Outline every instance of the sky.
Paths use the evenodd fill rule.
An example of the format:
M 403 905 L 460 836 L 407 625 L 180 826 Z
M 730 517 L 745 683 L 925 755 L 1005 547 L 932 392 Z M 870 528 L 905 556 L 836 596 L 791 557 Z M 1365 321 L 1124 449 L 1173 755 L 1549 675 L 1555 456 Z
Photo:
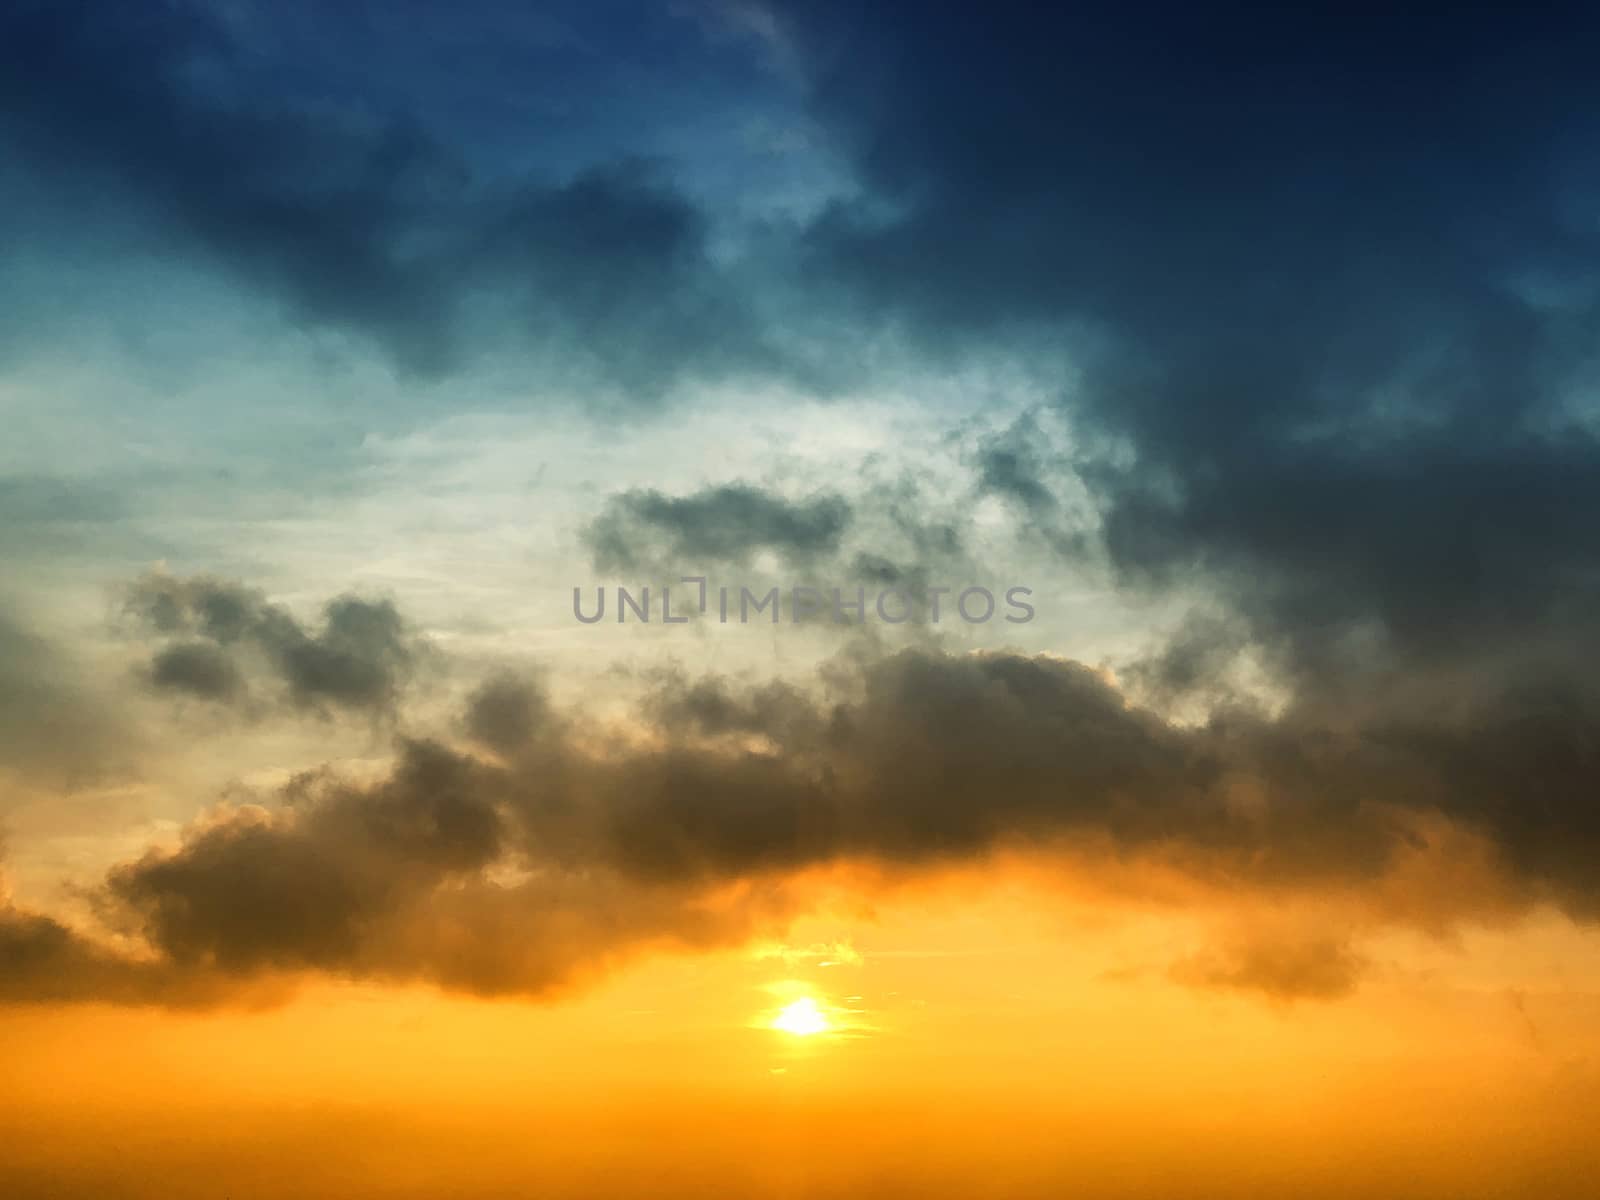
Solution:
M 807 0 L 524 1 L 7 0 L 0 11 L 0 1193 L 31 1197 L 465 1196 L 1042 1197 L 1582 1198 L 1600 1189 L 1588 1120 L 1600 1096 L 1600 540 L 1599 23 L 1582 4 L 1405 12 L 1370 4 L 1038 6 Z

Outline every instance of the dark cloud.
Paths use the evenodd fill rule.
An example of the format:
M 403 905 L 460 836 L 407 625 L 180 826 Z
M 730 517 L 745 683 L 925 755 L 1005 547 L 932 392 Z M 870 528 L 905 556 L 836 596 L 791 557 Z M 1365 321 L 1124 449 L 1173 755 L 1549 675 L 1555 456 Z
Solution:
M 552 732 L 554 715 L 541 688 L 531 680 L 510 674 L 501 674 L 485 682 L 469 698 L 465 719 L 466 730 L 473 739 L 502 755 L 516 754 Z
M 390 601 L 341 596 L 326 604 L 320 629 L 308 629 L 283 607 L 268 602 L 259 592 L 203 575 L 182 580 L 162 573 L 144 576 L 128 590 L 125 609 L 147 629 L 177 640 L 157 651 L 146 675 L 154 687 L 219 701 L 246 700 L 248 667 L 259 662 L 282 688 L 283 698 L 293 707 L 308 711 L 345 710 L 390 713 L 424 654 L 423 645 Z
M 765 553 L 791 582 L 806 578 L 825 588 L 855 582 L 870 595 L 885 589 L 897 589 L 916 599 L 931 589 L 974 578 L 981 572 L 967 549 L 972 536 L 972 496 L 909 474 L 890 480 L 870 479 L 851 497 L 827 491 L 792 500 L 775 490 L 740 482 L 709 486 L 683 496 L 671 496 L 649 489 L 614 494 L 582 535 L 597 571 L 657 571 L 679 576 L 731 566 L 747 567 Z M 928 609 L 925 601 L 908 604 L 912 624 L 926 624 Z
M 530 850 L 529 807 L 561 799 L 546 792 L 522 794 L 532 780 L 428 742 L 409 742 L 390 777 L 365 788 L 319 773 L 294 782 L 274 811 L 250 806 L 220 812 L 196 826 L 176 850 L 155 851 L 111 871 L 97 900 L 103 918 L 145 942 L 153 956 L 127 958 L 47 917 L 12 908 L 0 911 L 0 997 L 14 1001 L 94 999 L 129 1003 L 210 1004 L 234 994 L 258 995 L 273 982 L 307 972 L 395 980 L 421 980 L 484 994 L 545 993 L 644 943 L 699 945 L 745 938 L 783 904 L 779 888 L 751 888 L 734 898 L 697 895 L 620 875 L 602 859 L 565 863 L 553 852 L 528 865 L 516 857 Z M 554 829 L 560 814 L 546 813 L 541 820 Z
M 25 4 L 9 8 L 0 38 L 7 117 L 2 127 L 14 152 L 78 197 L 98 186 L 113 186 L 140 217 L 175 233 L 178 242 L 277 295 L 306 321 L 331 321 L 380 340 L 412 367 L 436 367 L 447 353 L 444 319 L 431 295 L 437 285 L 427 264 L 407 261 L 399 237 L 430 209 L 430 185 L 445 164 L 418 131 L 399 123 L 362 130 L 315 118 L 310 105 L 272 104 L 242 88 L 217 85 L 206 76 L 235 64 L 247 79 L 250 65 L 221 22 L 196 6 L 176 5 L 139 10 L 85 0 Z
M 1584 517 L 1600 500 L 1600 442 L 1581 397 L 1592 371 L 1600 240 L 1587 218 L 1597 192 L 1592 160 L 1600 22 L 1580 6 L 1475 10 L 1449 22 L 1398 27 L 1381 9 L 1316 4 L 1264 14 L 1252 6 L 1144 6 L 1087 16 L 1044 7 L 786 5 L 792 33 L 813 57 L 813 113 L 847 147 L 864 187 L 808 230 L 815 285 L 868 323 L 891 321 L 933 355 L 1070 346 L 1081 373 L 1061 389 L 1082 477 L 1102 517 L 1106 546 L 1125 583 L 1158 590 L 1204 586 L 1224 595 L 1298 689 L 1367 688 L 1373 668 L 1451 671 L 1470 661 L 1483 670 L 1532 641 L 1594 647 L 1600 566 Z M 1054 486 L 1072 473 L 1029 461 L 1027 438 L 985 449 L 983 484 L 1032 513 L 1050 515 Z
M 207 700 L 224 701 L 239 696 L 244 686 L 242 675 L 232 660 L 220 646 L 204 642 L 182 642 L 164 648 L 153 657 L 149 670 L 149 681 L 157 689 L 188 693 Z
M 49 1003 L 54 1000 L 98 996 L 113 1002 L 126 998 L 125 985 L 137 972 L 113 955 L 98 951 L 92 944 L 56 920 L 0 904 L 0 998 L 10 1001 Z
M 111 874 L 107 887 L 112 898 L 139 914 L 150 943 L 180 966 L 211 965 L 234 971 L 274 967 L 336 968 L 354 961 L 370 929 L 411 898 L 445 882 L 484 868 L 502 854 L 504 834 L 492 793 L 475 778 L 475 763 L 426 743 L 406 744 L 393 775 L 372 790 L 348 789 L 326 782 L 297 793 L 295 809 L 275 816 L 255 809 L 242 809 L 197 830 L 178 853 L 154 853 Z
M 732 681 L 713 676 L 694 679 L 675 672 L 662 677 L 648 697 L 644 707 L 654 722 L 670 734 L 712 738 L 753 735 L 769 739 L 776 745 L 787 746 L 811 742 L 820 731 L 823 718 L 812 699 L 794 685 L 780 680 L 742 688 Z
M 243 986 L 301 972 L 427 981 L 485 993 L 545 991 L 643 946 L 731 941 L 781 922 L 806 903 L 798 875 L 809 867 L 857 860 L 919 870 L 1021 847 L 1130 872 L 1159 867 L 1229 900 L 1367 895 L 1373 919 L 1437 929 L 1486 911 L 1478 886 L 1404 887 L 1417 868 L 1477 845 L 1496 881 L 1493 901 L 1503 915 L 1551 902 L 1581 920 L 1600 915 L 1593 865 L 1600 832 L 1576 800 L 1600 787 L 1600 766 L 1583 734 L 1592 715 L 1551 700 L 1537 722 L 1524 701 L 1491 711 L 1423 714 L 1355 727 L 1316 724 L 1307 713 L 1231 713 L 1188 728 L 1134 705 L 1099 671 L 1053 658 L 907 651 L 864 662 L 814 694 L 779 684 L 664 676 L 641 712 L 637 739 L 603 742 L 556 724 L 524 685 L 496 679 L 471 700 L 466 721 L 501 753 L 493 762 L 432 742 L 406 741 L 389 776 L 365 785 L 324 772 L 298 779 L 272 808 L 225 808 L 194 827 L 176 849 L 158 850 L 112 871 L 98 894 L 102 919 L 147 944 L 141 984 L 182 996 L 201 982 L 235 979 Z M 1290 996 L 1331 996 L 1354 985 L 1356 954 L 1315 940 L 1303 946 L 1246 945 L 1184 964 L 1181 978 Z M 9 915 L 12 993 L 29 995 L 23 971 L 65 962 L 83 977 L 83 996 L 132 963 L 31 913 Z M 56 973 L 38 985 L 58 997 L 72 990 Z
M 770 342 L 749 303 L 712 266 L 708 257 L 709 221 L 648 162 L 632 161 L 588 171 L 565 185 L 523 188 L 485 219 L 486 227 L 473 253 L 483 280 L 496 282 L 512 304 L 516 320 L 560 344 L 598 374 L 646 397 L 660 391 L 662 379 L 799 369 Z
M 598 570 L 618 571 L 660 566 L 692 574 L 700 567 L 722 564 L 745 565 L 760 551 L 770 551 L 787 563 L 803 565 L 835 554 L 852 517 L 852 507 L 838 494 L 821 494 L 793 500 L 747 483 L 732 483 L 709 487 L 685 496 L 670 496 L 654 490 L 634 490 L 611 497 L 600 515 L 586 528 L 585 539 Z
M 544 178 L 477 178 L 469 159 L 428 122 L 441 113 L 406 113 L 392 84 L 339 66 L 320 74 L 318 55 L 347 38 L 349 54 L 370 53 L 371 28 L 329 12 L 315 53 L 299 55 L 262 28 L 249 30 L 206 6 L 179 4 L 134 8 L 104 0 L 9 5 L 0 26 L 0 137 L 11 160 L 19 218 L 56 238 L 113 230 L 124 244 L 224 273 L 307 329 L 330 330 L 375 345 L 401 368 L 430 377 L 454 368 L 468 351 L 532 351 L 594 372 L 638 398 L 654 398 L 684 375 L 775 369 L 782 360 L 727 276 L 711 259 L 707 222 L 660 168 L 625 155 Z M 504 15 L 487 8 L 458 15 L 488 35 Z M 487 35 L 485 57 L 510 53 Z M 78 217 L 64 233 L 60 213 Z

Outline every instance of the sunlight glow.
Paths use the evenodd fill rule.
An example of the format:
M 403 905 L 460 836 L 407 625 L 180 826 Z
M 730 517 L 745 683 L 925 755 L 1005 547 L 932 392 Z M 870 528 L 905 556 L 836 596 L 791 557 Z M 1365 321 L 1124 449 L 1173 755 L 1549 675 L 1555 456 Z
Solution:
M 829 1031 L 832 1026 L 813 998 L 801 997 L 784 1007 L 771 1022 L 771 1028 L 796 1036 L 805 1037 Z

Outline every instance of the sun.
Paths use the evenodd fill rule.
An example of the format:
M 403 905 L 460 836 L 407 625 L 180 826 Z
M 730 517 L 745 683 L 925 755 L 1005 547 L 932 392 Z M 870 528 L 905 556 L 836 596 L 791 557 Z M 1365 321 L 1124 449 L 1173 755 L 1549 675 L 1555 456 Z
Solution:
M 771 1028 L 799 1037 L 811 1036 L 828 1031 L 833 1027 L 815 1000 L 809 997 L 800 997 L 787 1005 L 772 1019 Z

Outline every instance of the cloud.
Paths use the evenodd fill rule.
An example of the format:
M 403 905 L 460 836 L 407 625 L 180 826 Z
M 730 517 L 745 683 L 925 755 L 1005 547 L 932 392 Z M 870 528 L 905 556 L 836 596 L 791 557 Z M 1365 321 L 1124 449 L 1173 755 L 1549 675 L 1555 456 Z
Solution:
M 503 848 L 502 820 L 488 792 L 476 784 L 473 762 L 423 742 L 406 744 L 394 773 L 374 790 L 345 789 L 315 781 L 302 785 L 296 810 L 277 814 L 244 807 L 196 829 L 177 853 L 154 852 L 111 873 L 108 895 L 140 916 L 143 930 L 156 949 L 180 966 L 211 965 L 234 971 L 273 967 L 339 967 L 357 958 L 372 927 L 393 913 L 397 905 L 441 883 L 480 870 L 498 858 Z
M 774 370 L 787 364 L 726 272 L 713 261 L 708 221 L 658 163 L 612 147 L 548 175 L 480 174 L 470 156 L 438 129 L 439 112 L 408 113 L 389 79 L 319 69 L 317 54 L 294 57 L 284 30 L 264 10 L 254 16 L 263 28 L 203 5 L 175 4 L 137 11 L 103 0 L 11 5 L 0 24 L 0 143 L 6 145 L 28 247 L 71 257 L 75 239 L 101 235 L 97 253 L 148 252 L 222 278 L 303 329 L 334 333 L 375 348 L 404 373 L 429 379 L 461 368 L 470 356 L 519 355 L 586 371 L 640 402 L 657 398 L 681 377 Z M 345 27 L 336 14 L 323 14 L 319 53 L 347 38 L 368 53 L 371 31 Z M 486 9 L 474 14 L 489 55 L 510 53 L 493 29 L 505 17 Z M 523 62 L 522 79 L 543 64 Z
M 1059 407 L 1072 429 L 1072 461 L 1051 464 L 1032 430 L 985 448 L 979 467 L 986 488 L 1047 519 L 1059 486 L 1086 484 L 1112 564 L 1125 585 L 1157 593 L 1210 591 L 1245 623 L 1293 690 L 1369 694 L 1399 671 L 1453 679 L 1529 668 L 1569 679 L 1600 631 L 1600 554 L 1583 518 L 1600 500 L 1600 436 L 1590 403 L 1600 242 L 1585 212 L 1596 194 L 1587 156 L 1595 82 L 1587 63 L 1600 45 L 1600 21 L 1565 7 L 1530 15 L 1481 9 L 1440 31 L 1398 31 L 1382 14 L 1321 5 L 1276 14 L 1132 10 L 1091 20 L 1046 9 L 1003 14 L 965 7 L 806 5 L 779 10 L 813 67 L 812 115 L 846 152 L 861 184 L 805 231 L 813 287 L 873 329 L 891 325 L 941 362 L 998 350 L 1039 358 L 1065 345 L 1075 371 L 1061 378 Z
M 590 169 L 562 185 L 524 185 L 484 217 L 469 258 L 479 282 L 502 290 L 511 319 L 638 397 L 658 394 L 664 379 L 752 374 L 805 374 L 801 364 L 780 351 L 745 297 L 714 267 L 709 256 L 710 227 L 707 217 L 667 181 L 666 172 L 646 161 L 634 160 Z
M 464 721 L 466 730 L 473 739 L 497 753 L 509 756 L 529 747 L 551 732 L 554 715 L 542 690 L 531 680 L 507 673 L 495 676 L 477 688 L 469 699 Z
M 1174 964 L 1169 973 L 1175 981 L 1192 987 L 1260 993 L 1279 1001 L 1342 999 L 1356 990 L 1369 964 L 1345 942 L 1328 936 L 1297 939 L 1255 939 L 1190 956 Z
M 1062 555 L 1081 554 L 1088 543 L 1087 535 L 1094 525 L 1090 514 L 1072 514 L 1050 481 L 1077 484 L 1069 464 L 1052 450 L 1036 416 L 1026 414 L 1002 432 L 983 438 L 976 455 L 977 492 L 1000 497 L 1013 505 L 1026 520 L 1028 528 L 1042 538 L 1048 547 Z
M 223 272 L 307 324 L 346 331 L 422 372 L 446 370 L 480 336 L 576 358 L 637 396 L 692 376 L 762 371 L 814 386 L 818 375 L 792 347 L 819 332 L 827 362 L 847 360 L 889 336 L 939 365 L 964 357 L 1072 359 L 1058 402 L 1074 436 L 1065 460 L 1026 422 L 979 448 L 977 485 L 1023 512 L 1058 552 L 1079 553 L 1091 514 L 1123 583 L 1159 593 L 1208 589 L 1267 651 L 1288 687 L 1341 694 L 1372 692 L 1393 672 L 1571 674 L 1569 647 L 1594 647 L 1600 564 L 1582 516 L 1599 501 L 1600 445 L 1584 391 L 1599 311 L 1588 283 L 1600 262 L 1582 157 L 1596 27 L 1569 14 L 1473 13 L 1424 43 L 1376 18 L 1323 8 L 1274 17 L 1108 16 L 1089 25 L 1044 11 L 1006 16 L 954 7 L 778 5 L 762 21 L 804 72 L 811 122 L 849 166 L 853 183 L 817 216 L 763 230 L 759 263 L 726 264 L 709 211 L 676 183 L 672 165 L 611 148 L 546 178 L 477 180 L 457 146 L 366 97 L 285 86 L 275 58 L 214 13 L 180 5 L 145 13 L 84 1 L 20 6 L 6 17 L 7 140 L 20 167 L 66 212 L 101 194 L 154 245 Z M 853 513 L 730 484 L 688 496 L 625 492 L 590 530 L 590 549 L 608 565 L 659 553 L 831 554 Z M 866 545 L 849 567 L 863 581 L 925 580 L 922 558 Z M 50 537 L 71 535 L 65 496 L 35 498 Z M 775 328 L 771 305 L 821 316 L 794 335 Z M 1090 489 L 1082 523 L 1067 494 Z
M 0 972 L 0 998 L 13 1001 L 40 1002 L 93 995 L 113 1002 L 126 996 L 122 984 L 136 974 L 135 969 L 111 955 L 96 951 L 93 945 L 50 917 L 0 905 L 0 963 L 6 968 Z
M 632 490 L 612 497 L 584 533 L 597 570 L 620 571 L 659 565 L 689 573 L 704 565 L 746 565 L 760 551 L 771 551 L 786 563 L 803 565 L 835 553 L 852 518 L 852 507 L 837 494 L 818 494 L 794 501 L 745 482 L 711 486 L 684 496 L 669 496 L 653 489 Z
M 129 956 L 39 913 L 0 909 L 0 997 L 13 1001 L 99 1000 L 116 1003 L 213 1004 L 236 996 L 259 997 L 305 973 L 398 981 L 423 981 L 478 994 L 544 994 L 598 969 L 625 952 L 650 944 L 697 946 L 743 940 L 762 928 L 785 904 L 780 886 L 733 885 L 689 892 L 619 875 L 600 862 L 563 863 L 555 857 L 521 867 L 507 856 L 524 845 L 508 795 L 512 780 L 504 771 L 431 742 L 407 742 L 391 775 L 369 787 L 317 774 L 293 782 L 276 810 L 250 806 L 221 810 L 193 827 L 176 849 L 156 850 L 110 871 L 98 896 L 98 908 L 114 927 L 136 933 L 147 953 Z
M 126 591 L 125 609 L 144 629 L 176 640 L 157 651 L 145 676 L 154 688 L 219 702 L 244 703 L 247 699 L 246 665 L 258 662 L 282 690 L 282 700 L 300 711 L 325 712 L 338 709 L 379 714 L 392 713 L 401 693 L 424 654 L 423 643 L 404 622 L 392 602 L 345 595 L 325 605 L 321 629 L 308 629 L 283 607 L 268 602 L 260 592 L 204 575 L 183 579 L 157 572 L 142 577 Z
M 428 178 L 441 161 L 417 130 L 398 126 L 361 131 L 316 119 L 308 109 L 274 105 L 247 90 L 209 89 L 200 77 L 231 61 L 249 67 L 221 23 L 195 6 L 168 6 L 136 14 L 111 4 L 71 0 L 65 4 L 25 4 L 9 11 L 4 27 L 7 141 L 37 172 L 62 184 L 111 186 L 140 217 L 177 235 L 179 243 L 279 297 L 307 319 L 340 322 L 381 341 L 414 368 L 435 368 L 447 353 L 441 315 L 429 301 L 429 267 L 405 261 L 396 243 L 406 224 L 426 210 Z
M 774 489 L 738 481 L 713 485 L 676 497 L 648 488 L 613 494 L 581 535 L 595 569 L 608 572 L 649 571 L 685 574 L 731 566 L 748 568 L 769 557 L 786 584 L 804 577 L 826 585 L 856 583 L 873 590 L 897 589 L 917 597 L 980 573 L 967 548 L 973 534 L 973 501 L 979 492 L 907 472 L 888 480 L 871 477 L 877 463 L 868 458 L 858 469 L 867 479 L 857 492 L 819 491 L 794 499 Z M 928 606 L 913 602 L 908 608 L 913 625 L 928 622 Z
M 793 684 L 777 680 L 750 687 L 740 687 L 734 681 L 715 676 L 692 679 L 677 671 L 660 676 L 645 703 L 645 710 L 654 723 L 670 735 L 707 738 L 759 736 L 778 746 L 802 745 L 815 740 L 825 719 L 811 698 Z
M 466 724 L 498 752 L 492 761 L 435 741 L 405 740 L 389 775 L 365 784 L 324 771 L 297 778 L 272 805 L 222 808 L 189 830 L 182 842 L 112 869 L 97 894 L 101 919 L 146 947 L 146 956 L 124 959 L 91 934 L 67 934 L 35 913 L 10 913 L 12 993 L 30 994 L 20 973 L 65 960 L 82 976 L 85 999 L 115 970 L 181 997 L 202 981 L 248 987 L 306 973 L 417 981 L 490 994 L 542 994 L 649 946 L 717 944 L 775 932 L 806 904 L 806 873 L 851 862 L 922 871 L 1016 849 L 1094 865 L 1099 879 L 1160 869 L 1215 897 L 1365 899 L 1364 920 L 1437 929 L 1485 914 L 1481 879 L 1416 886 L 1417 866 L 1482 846 L 1500 914 L 1555 903 L 1580 920 L 1600 915 L 1592 863 L 1600 834 L 1575 801 L 1595 793 L 1597 763 L 1564 747 L 1587 718 L 1554 712 L 1549 728 L 1529 727 L 1523 708 L 1353 728 L 1312 725 L 1306 714 L 1232 713 L 1191 728 L 1134 705 L 1100 671 L 1051 657 L 910 650 L 870 660 L 811 694 L 780 685 L 663 676 L 628 737 L 603 736 L 574 713 L 552 722 L 542 699 L 509 677 L 493 680 L 469 701 Z M 1331 996 L 1354 984 L 1357 956 L 1314 939 L 1302 946 L 1244 945 L 1182 964 L 1184 980 L 1291 996 Z M 69 990 L 58 971 L 38 984 L 56 998 Z
M 156 689 L 183 692 L 212 701 L 227 701 L 239 695 L 244 686 L 241 674 L 233 662 L 220 647 L 204 642 L 182 642 L 167 647 L 158 652 L 150 663 L 149 681 Z

